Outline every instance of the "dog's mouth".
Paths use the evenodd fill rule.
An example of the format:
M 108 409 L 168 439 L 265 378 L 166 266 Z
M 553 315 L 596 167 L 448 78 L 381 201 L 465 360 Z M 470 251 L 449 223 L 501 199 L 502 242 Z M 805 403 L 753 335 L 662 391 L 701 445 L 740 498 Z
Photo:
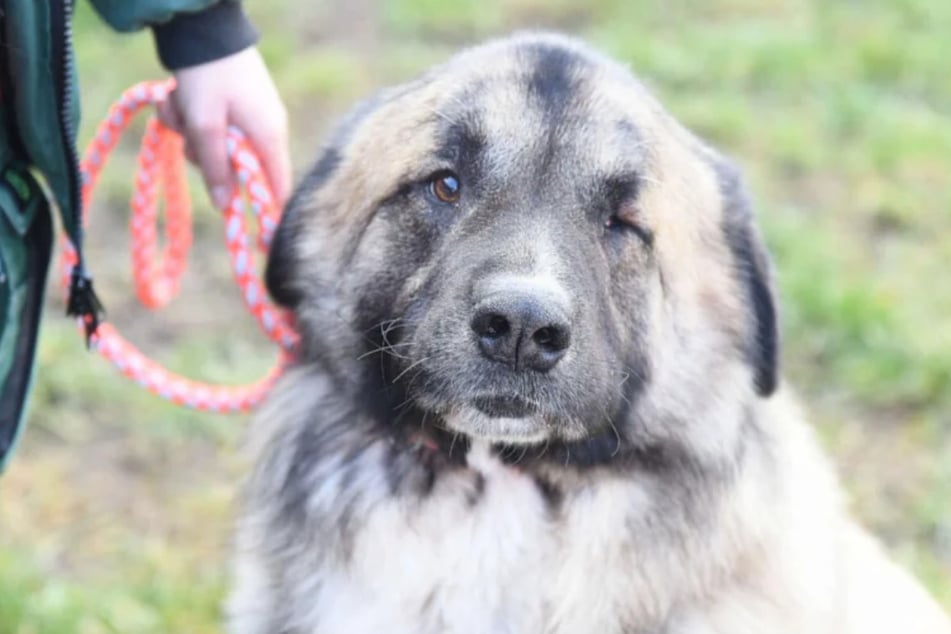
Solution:
M 541 442 L 550 435 L 550 426 L 542 415 L 538 404 L 517 394 L 483 394 L 470 399 L 463 405 L 450 408 L 449 412 L 443 417 L 447 427 L 470 437 L 493 441 L 519 444 Z
M 472 356 L 470 350 L 457 351 L 454 342 L 444 342 L 425 337 L 416 340 L 416 331 L 404 331 L 396 341 L 405 356 L 393 359 L 389 384 L 399 386 L 393 390 L 395 409 L 409 403 L 423 416 L 429 415 L 436 426 L 470 438 L 517 445 L 546 443 L 556 439 L 576 439 L 584 436 L 589 426 L 588 410 L 581 402 L 568 400 L 572 392 L 563 388 L 566 377 L 562 374 L 524 372 L 519 374 L 500 364 L 493 364 Z
M 551 435 L 551 427 L 542 416 L 529 414 L 521 416 L 504 415 L 497 413 L 491 415 L 472 405 L 452 409 L 444 418 L 444 422 L 447 428 L 472 438 L 511 444 L 533 444 L 543 442 Z
M 534 415 L 539 408 L 536 404 L 517 395 L 484 395 L 472 399 L 471 404 L 477 410 L 490 418 L 523 418 Z

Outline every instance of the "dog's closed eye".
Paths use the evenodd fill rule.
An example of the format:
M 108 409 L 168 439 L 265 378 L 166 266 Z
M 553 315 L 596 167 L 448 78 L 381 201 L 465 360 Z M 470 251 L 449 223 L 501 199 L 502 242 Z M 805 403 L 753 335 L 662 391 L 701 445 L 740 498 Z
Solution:
M 653 233 L 645 221 L 637 199 L 639 180 L 635 177 L 626 176 L 607 179 L 605 184 L 606 198 L 608 213 L 603 223 L 606 230 L 613 233 L 632 233 L 642 240 L 649 247 L 653 241 Z

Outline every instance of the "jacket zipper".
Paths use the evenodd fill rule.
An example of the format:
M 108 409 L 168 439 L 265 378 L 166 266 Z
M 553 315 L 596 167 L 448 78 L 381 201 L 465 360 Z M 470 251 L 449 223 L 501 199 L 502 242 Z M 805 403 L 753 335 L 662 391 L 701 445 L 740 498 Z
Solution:
M 103 308 L 94 291 L 92 279 L 87 273 L 82 249 L 83 225 L 79 159 L 75 143 L 76 132 L 71 115 L 71 97 L 74 93 L 75 81 L 72 47 L 72 22 L 73 0 L 50 0 L 52 25 L 54 34 L 53 45 L 60 48 L 54 51 L 54 59 L 57 63 L 56 76 L 59 92 L 59 117 L 60 131 L 70 169 L 69 178 L 69 191 L 73 213 L 72 239 L 77 255 L 77 262 L 72 271 L 67 306 L 67 315 L 81 318 L 84 324 L 87 347 L 103 316 Z

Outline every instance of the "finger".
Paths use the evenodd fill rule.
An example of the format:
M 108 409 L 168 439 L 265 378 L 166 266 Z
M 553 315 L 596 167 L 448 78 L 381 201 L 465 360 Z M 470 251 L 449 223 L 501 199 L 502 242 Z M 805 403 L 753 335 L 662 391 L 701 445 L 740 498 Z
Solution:
M 231 174 L 227 157 L 226 134 L 226 123 L 223 115 L 220 119 L 212 119 L 189 122 L 186 128 L 186 138 L 188 151 L 194 155 L 195 161 L 201 171 L 210 196 L 216 208 L 222 211 L 227 203 L 230 190 Z
M 291 164 L 289 154 L 286 132 L 277 136 L 272 142 L 259 144 L 263 149 L 261 159 L 264 165 L 265 172 L 278 205 L 282 207 L 289 197 L 291 188 Z
M 173 100 L 170 96 L 156 104 L 156 114 L 159 120 L 164 126 L 173 130 L 181 134 L 183 129 L 183 125 Z
M 286 116 L 261 117 L 253 121 L 241 122 L 235 122 L 248 136 L 249 140 L 257 153 L 274 196 L 278 205 L 283 206 L 290 194 L 292 180 L 286 121 Z

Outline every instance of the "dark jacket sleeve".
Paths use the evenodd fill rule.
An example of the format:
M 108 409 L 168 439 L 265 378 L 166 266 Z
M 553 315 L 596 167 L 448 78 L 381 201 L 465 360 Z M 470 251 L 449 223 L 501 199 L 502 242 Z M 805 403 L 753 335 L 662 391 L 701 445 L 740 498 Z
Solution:
M 175 70 L 215 60 L 240 51 L 256 43 L 258 35 L 245 14 L 239 1 L 223 0 L 92 0 L 93 4 L 102 17 L 117 30 L 129 31 L 148 26 L 152 28 L 160 60 L 167 69 Z

